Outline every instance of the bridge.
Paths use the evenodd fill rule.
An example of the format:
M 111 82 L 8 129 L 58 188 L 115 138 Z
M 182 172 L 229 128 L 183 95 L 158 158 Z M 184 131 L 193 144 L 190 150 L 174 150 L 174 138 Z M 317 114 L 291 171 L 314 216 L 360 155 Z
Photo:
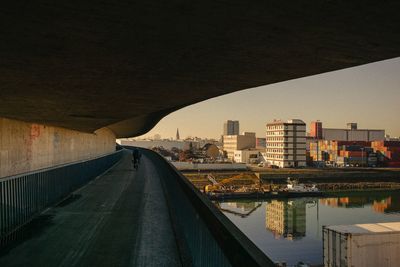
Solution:
M 81 181 L 71 169 L 78 168 L 84 172 L 100 164 L 95 160 L 83 166 L 78 163 L 23 176 L 12 177 L 0 181 L 2 201 L 0 232 L 1 249 L 0 266 L 241 266 L 273 266 L 273 262 L 269 259 L 208 200 L 159 155 L 152 151 L 142 150 L 143 155 L 138 170 L 133 169 L 132 155 L 128 148 L 97 160 L 102 161 L 101 166 L 113 166 L 97 177 L 93 172 L 89 182 L 76 190 L 71 192 L 76 181 Z M 45 200 L 52 207 L 46 208 Z M 54 194 L 48 199 L 48 194 Z
M 29 257 L 34 265 L 84 265 L 97 263 L 101 265 L 150 265 L 157 260 L 166 265 L 227 265 L 266 266 L 272 263 L 206 199 L 199 194 L 173 167 L 150 151 L 143 151 L 145 157 L 138 171 L 134 172 L 129 165 L 129 149 L 116 151 L 115 138 L 138 136 L 148 131 L 164 116 L 185 106 L 220 95 L 249 88 L 356 66 L 400 56 L 400 2 L 395 0 L 381 1 L 364 0 L 338 1 L 309 0 L 283 1 L 204 0 L 200 1 L 134 1 L 92 0 L 84 1 L 16 0 L 1 4 L 0 13 L 0 215 L 1 265 L 24 265 Z M 156 259 L 153 253 L 163 256 Z

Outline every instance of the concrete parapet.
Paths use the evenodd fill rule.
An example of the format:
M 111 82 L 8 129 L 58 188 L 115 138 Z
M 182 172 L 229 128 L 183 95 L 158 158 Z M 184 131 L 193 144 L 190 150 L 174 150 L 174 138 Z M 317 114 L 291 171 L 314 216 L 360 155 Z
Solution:
M 56 127 L 18 121 L 4 118 L 0 118 L 0 178 L 45 168 L 76 161 L 89 159 L 110 153 L 115 151 L 115 134 L 110 130 L 106 128 L 101 128 L 92 134 Z

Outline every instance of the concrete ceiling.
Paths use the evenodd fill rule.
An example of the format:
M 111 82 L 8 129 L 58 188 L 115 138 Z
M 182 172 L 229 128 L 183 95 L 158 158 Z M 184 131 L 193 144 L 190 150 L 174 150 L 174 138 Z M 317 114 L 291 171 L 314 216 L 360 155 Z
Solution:
M 400 56 L 400 1 L 338 0 L 292 0 L 280 1 L 258 0 L 170 0 L 126 1 L 104 0 L 41 0 L 31 1 L 13 0 L 2 4 L 0 10 L 0 116 L 4 117 L 91 132 L 102 127 L 108 127 L 116 133 L 117 137 L 125 137 L 143 134 L 150 129 L 165 115 L 184 106 L 226 93 Z

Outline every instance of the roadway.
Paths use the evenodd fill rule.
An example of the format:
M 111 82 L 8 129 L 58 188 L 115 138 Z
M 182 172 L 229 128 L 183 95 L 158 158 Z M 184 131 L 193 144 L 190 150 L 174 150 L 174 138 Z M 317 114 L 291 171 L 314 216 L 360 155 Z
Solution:
M 49 209 L 30 223 L 23 231 L 22 238 L 11 246 L 2 249 L 0 255 L 0 266 L 116 266 L 182 266 L 180 257 L 168 210 L 160 181 L 160 176 L 150 158 L 143 154 L 137 172 L 133 168 L 130 153 L 126 152 L 121 161 L 109 171 L 75 192 L 72 196 L 55 207 Z

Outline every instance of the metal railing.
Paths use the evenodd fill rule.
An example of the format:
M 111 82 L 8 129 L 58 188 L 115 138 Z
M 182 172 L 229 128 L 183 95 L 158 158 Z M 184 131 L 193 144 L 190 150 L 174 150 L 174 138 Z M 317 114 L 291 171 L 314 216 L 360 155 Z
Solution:
M 214 204 L 199 191 L 183 176 L 159 154 L 148 150 L 141 151 L 157 165 L 157 171 L 162 178 L 162 182 L 169 209 L 170 215 L 181 256 L 183 266 L 276 266 L 273 262 L 251 241 L 221 212 L 216 208 Z
M 120 160 L 122 155 L 122 151 L 118 151 L 111 154 L 86 161 L 82 161 L 63 165 L 14 176 L 4 178 L 0 178 L 0 247 L 6 245 L 9 241 L 13 239 L 13 235 L 18 229 L 26 224 L 46 209 L 58 203 L 67 197 L 73 192 L 107 170 Z

